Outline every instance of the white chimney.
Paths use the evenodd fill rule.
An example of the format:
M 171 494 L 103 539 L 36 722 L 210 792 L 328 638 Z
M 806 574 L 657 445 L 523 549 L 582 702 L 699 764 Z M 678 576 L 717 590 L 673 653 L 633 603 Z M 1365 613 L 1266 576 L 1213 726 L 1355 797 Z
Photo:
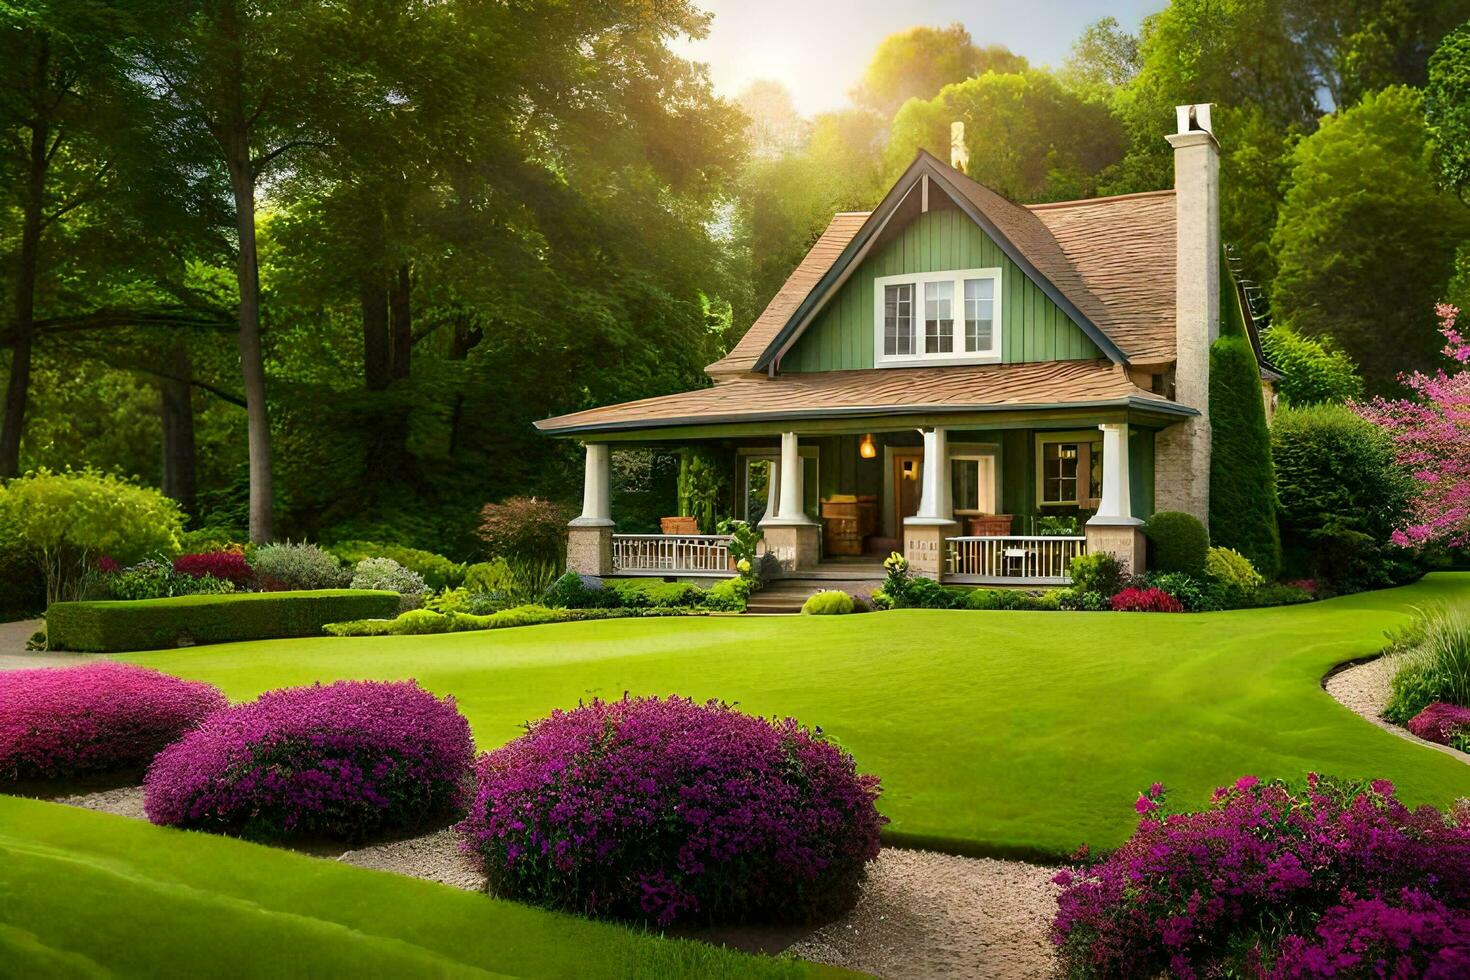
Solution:
M 967 172 L 968 160 L 968 152 L 964 136 L 964 121 L 953 121 L 951 127 L 951 167 L 962 172 Z
M 1209 391 L 1209 347 L 1219 335 L 1220 313 L 1221 240 L 1219 218 L 1219 146 L 1211 128 L 1210 103 L 1176 107 L 1177 132 L 1166 137 L 1174 150 L 1176 219 L 1176 331 L 1175 400 L 1201 412 L 1199 417 L 1163 430 L 1156 441 L 1157 510 L 1184 510 L 1208 522 L 1210 454 Z

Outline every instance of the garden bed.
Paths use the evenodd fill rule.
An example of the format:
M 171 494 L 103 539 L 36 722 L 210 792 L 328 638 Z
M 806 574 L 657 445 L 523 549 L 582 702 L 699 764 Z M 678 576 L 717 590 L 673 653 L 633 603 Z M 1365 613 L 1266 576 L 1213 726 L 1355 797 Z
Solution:
M 1355 661 L 1341 665 L 1323 677 L 1322 685 L 1325 691 L 1341 704 L 1380 728 L 1408 741 L 1437 750 L 1470 765 L 1470 754 L 1420 738 L 1405 728 L 1388 721 L 1382 716 L 1390 698 L 1390 689 L 1393 673 L 1391 657 L 1381 656 L 1371 659 Z

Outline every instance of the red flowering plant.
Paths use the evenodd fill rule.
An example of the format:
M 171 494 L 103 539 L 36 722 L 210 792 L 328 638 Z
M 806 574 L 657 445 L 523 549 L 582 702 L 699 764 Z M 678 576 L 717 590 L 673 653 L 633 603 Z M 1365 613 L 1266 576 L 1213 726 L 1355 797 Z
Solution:
M 478 794 L 459 830 L 466 850 L 483 866 L 495 894 L 575 912 L 658 922 L 810 921 L 852 904 L 865 867 L 879 852 L 878 779 L 858 773 L 851 755 L 790 719 L 776 721 L 745 715 L 720 702 L 628 697 L 614 702 L 595 701 L 529 725 L 526 735 L 482 757 L 477 767 Z
M 1412 502 L 1413 516 L 1406 525 L 1392 532 L 1391 541 L 1398 546 L 1416 546 L 1439 541 L 1456 548 L 1470 543 L 1470 368 L 1470 344 L 1455 326 L 1460 310 L 1445 303 L 1435 308 L 1446 343 L 1441 352 L 1456 366 L 1453 373 L 1440 369 L 1431 374 L 1416 372 L 1401 379 L 1411 393 L 1409 398 L 1391 399 L 1380 397 L 1352 406 L 1359 414 L 1390 434 L 1398 463 L 1412 474 L 1417 489 Z
M 145 778 L 145 811 L 154 823 L 266 839 L 315 835 L 358 841 L 379 833 L 419 827 L 437 815 L 459 811 L 467 795 L 474 751 L 469 726 L 450 696 L 441 700 L 412 682 L 338 681 L 332 684 L 274 690 L 253 701 L 218 712 L 156 756 Z
M 1312 774 L 1302 787 L 1245 777 L 1216 792 L 1208 808 L 1194 812 L 1170 812 L 1162 784 L 1154 784 L 1134 805 L 1141 818 L 1135 834 L 1108 858 L 1094 864 L 1083 855 L 1074 869 L 1061 872 L 1053 880 L 1062 887 L 1051 935 L 1066 976 L 1225 976 L 1464 975 L 1454 971 L 1434 975 L 1428 965 L 1463 964 L 1470 950 L 1470 813 L 1447 815 L 1429 806 L 1411 811 L 1396 799 L 1392 783 L 1340 781 Z M 1405 972 L 1379 970 L 1386 963 Z
M 1154 612 L 1178 613 L 1184 611 L 1184 606 L 1179 600 L 1159 587 L 1130 587 L 1124 589 L 1111 598 L 1111 607 L 1113 611 Z
M 53 779 L 88 773 L 134 769 L 140 772 L 160 750 L 228 702 L 215 687 L 127 664 L 104 661 L 80 666 L 0 671 L 0 781 L 20 779 Z
M 180 555 L 174 559 L 173 568 L 175 573 L 196 578 L 210 577 L 233 583 L 238 589 L 250 585 L 255 576 L 243 553 L 232 551 L 213 551 L 202 553 Z

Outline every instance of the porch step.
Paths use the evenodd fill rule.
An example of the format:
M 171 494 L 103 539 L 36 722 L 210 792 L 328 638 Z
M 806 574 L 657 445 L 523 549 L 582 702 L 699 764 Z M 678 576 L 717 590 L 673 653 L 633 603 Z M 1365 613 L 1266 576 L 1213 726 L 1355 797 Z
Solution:
M 750 597 L 746 610 L 748 614 L 770 615 L 775 614 L 799 614 L 807 599 L 818 592 L 826 590 L 839 590 L 853 592 L 869 592 L 880 583 L 866 580 L 806 579 L 775 579 Z

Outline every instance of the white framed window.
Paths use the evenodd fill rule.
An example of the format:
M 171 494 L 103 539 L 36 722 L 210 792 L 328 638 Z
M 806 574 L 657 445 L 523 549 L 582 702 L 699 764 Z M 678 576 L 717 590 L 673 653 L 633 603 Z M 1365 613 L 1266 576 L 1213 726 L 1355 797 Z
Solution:
M 992 363 L 1001 361 L 1000 322 L 1001 293 L 999 268 L 975 269 L 887 276 L 875 279 L 875 365 L 879 367 L 910 366 L 928 363 L 967 364 Z

